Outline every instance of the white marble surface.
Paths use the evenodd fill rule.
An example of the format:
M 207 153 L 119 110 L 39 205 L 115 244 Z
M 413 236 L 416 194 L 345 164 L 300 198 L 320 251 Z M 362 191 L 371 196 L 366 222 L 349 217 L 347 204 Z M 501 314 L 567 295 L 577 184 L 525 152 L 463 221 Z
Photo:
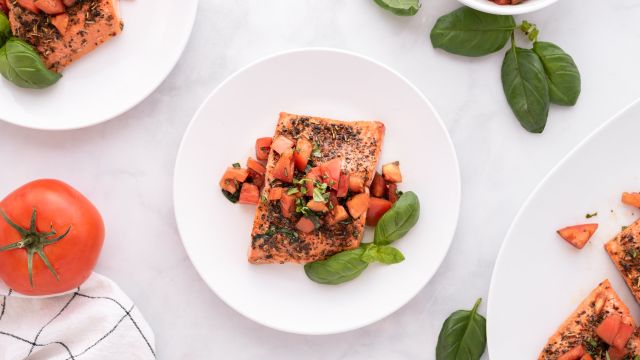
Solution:
M 379 9 L 371 0 L 245 0 L 241 1 L 201 0 L 195 30 L 180 63 L 159 89 L 144 102 L 121 117 L 100 126 L 77 131 L 50 133 L 27 130 L 0 122 L 0 162 L 5 165 L 0 178 L 0 192 L 5 193 L 27 181 L 42 177 L 55 177 L 70 182 L 90 197 L 103 213 L 109 232 L 97 270 L 115 280 L 133 298 L 155 331 L 159 359 L 435 359 L 434 348 L 442 321 L 454 310 L 471 306 L 477 297 L 486 298 L 494 261 L 511 219 L 535 185 L 573 147 L 608 118 L 640 95 L 640 53 L 639 2 L 635 0 L 601 1 L 562 0 L 539 13 L 517 17 L 533 21 L 542 28 L 541 39 L 555 41 L 573 55 L 582 72 L 583 92 L 576 108 L 552 107 L 548 127 L 543 135 L 531 135 L 520 128 L 503 98 L 499 73 L 502 54 L 475 59 L 457 57 L 432 49 L 427 36 L 437 17 L 459 6 L 454 0 L 423 0 L 423 9 L 413 18 L 396 17 Z M 463 179 L 463 199 L 460 224 L 448 257 L 430 284 L 409 304 L 391 316 L 369 327 L 343 335 L 317 337 L 299 336 L 274 331 L 247 320 L 222 303 L 201 280 L 190 263 L 178 238 L 172 210 L 172 171 L 179 142 L 191 116 L 210 91 L 234 71 L 260 57 L 282 50 L 310 46 L 327 46 L 357 51 L 389 65 L 413 81 L 435 105 L 450 131 L 459 156 Z

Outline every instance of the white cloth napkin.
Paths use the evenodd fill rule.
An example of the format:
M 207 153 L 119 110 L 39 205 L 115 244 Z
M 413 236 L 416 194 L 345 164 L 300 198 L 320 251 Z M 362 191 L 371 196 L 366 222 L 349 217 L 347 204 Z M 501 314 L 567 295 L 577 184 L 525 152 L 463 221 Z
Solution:
M 140 359 L 155 359 L 154 337 L 150 328 L 132 302 L 115 283 L 103 276 L 94 273 L 89 279 L 76 290 L 65 295 L 46 298 L 29 298 L 13 292 L 0 282 L 0 360 L 75 360 L 92 360 L 115 359 L 119 360 Z

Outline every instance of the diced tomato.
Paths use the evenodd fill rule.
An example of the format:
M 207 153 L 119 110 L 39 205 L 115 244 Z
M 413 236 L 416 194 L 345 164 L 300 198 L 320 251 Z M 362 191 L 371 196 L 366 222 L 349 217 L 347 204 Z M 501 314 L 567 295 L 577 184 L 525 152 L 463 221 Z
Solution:
M 294 145 L 294 141 L 286 137 L 286 136 L 281 135 L 272 140 L 271 148 L 275 151 L 280 154 L 282 154 L 290 150 Z
M 349 190 L 352 192 L 356 193 L 360 193 L 364 192 L 364 188 L 365 188 L 364 184 L 365 182 L 364 177 L 357 175 L 351 174 L 349 178 Z
M 34 13 L 38 14 L 40 11 L 40 9 L 39 8 L 35 6 L 34 0 L 17 0 L 18 4 L 22 7 Z
M 387 197 L 392 204 L 393 204 L 397 201 L 399 197 L 398 195 L 397 184 L 393 183 L 389 183 L 388 186 L 387 193 Z
M 349 174 L 345 172 L 341 172 L 340 179 L 339 179 L 337 191 L 336 196 L 340 198 L 345 197 L 347 196 L 349 188 Z
M 368 208 L 366 216 L 366 221 L 367 225 L 371 226 L 375 226 L 378 222 L 380 218 L 385 213 L 391 208 L 393 204 L 388 200 L 374 197 L 370 197 L 369 200 Z
M 618 315 L 614 314 L 605 318 L 596 329 L 596 334 L 605 342 L 610 345 L 613 345 L 614 340 L 619 330 L 622 323 L 622 317 Z
M 250 157 L 247 160 L 247 168 L 253 170 L 258 173 L 262 175 L 265 175 L 266 171 L 266 167 L 260 162 Z
M 287 218 L 291 218 L 292 216 L 295 212 L 296 204 L 295 206 L 295 201 L 296 197 L 292 195 L 289 195 L 283 192 L 281 195 L 280 202 L 281 207 L 282 215 Z
M 310 157 L 313 150 L 313 144 L 307 139 L 301 136 L 297 141 L 294 154 L 294 158 L 295 166 L 299 171 L 304 172 L 307 165 Z
M 598 228 L 598 224 L 592 223 L 586 224 L 577 225 L 566 227 L 557 231 L 560 236 L 572 245 L 578 249 L 582 249 L 592 236 Z
M 586 353 L 579 359 L 582 360 L 593 360 L 592 356 L 588 353 Z
M 636 192 L 624 192 L 622 195 L 621 199 L 622 203 L 632 206 L 640 208 L 640 193 Z
M 321 179 L 321 171 L 320 167 L 314 167 L 305 175 L 305 179 L 307 179 L 304 184 L 306 188 L 306 192 L 304 195 L 308 196 L 312 196 L 314 187 L 315 185 L 315 181 L 320 181 Z
M 400 162 L 396 161 L 391 163 L 383 165 L 382 167 L 382 171 L 384 179 L 390 182 L 394 183 L 398 183 L 402 182 L 402 177 L 399 166 L 399 163 Z
M 622 322 L 614 339 L 611 345 L 618 348 L 624 348 L 632 335 L 635 329 L 632 325 L 624 322 Z
M 273 169 L 273 174 L 274 178 L 280 180 L 284 182 L 291 183 L 293 182 L 294 172 L 293 152 L 290 148 L 289 150 L 281 154 Z
M 248 169 L 249 174 L 249 178 L 250 178 L 252 183 L 260 188 L 262 188 L 264 184 L 265 180 L 265 176 L 258 173 L 252 169 Z
M 332 210 L 328 216 L 327 214 L 327 224 L 329 225 L 333 225 L 341 221 L 347 220 L 349 218 L 349 214 L 348 214 L 346 209 L 341 205 L 336 205 Z
M 342 158 L 335 158 L 321 165 L 322 173 L 323 177 L 323 181 L 328 184 L 331 188 L 336 189 L 338 188 L 340 177 L 342 165 Z
M 239 168 L 229 167 L 225 172 L 220 180 L 219 184 L 222 189 L 231 193 L 235 193 L 238 189 L 235 183 L 239 184 L 238 185 L 246 180 L 249 174 L 248 170 Z
M 67 13 L 62 13 L 51 18 L 51 22 L 57 29 L 61 35 L 65 35 L 68 25 L 69 21 L 69 17 Z
M 62 0 L 34 0 L 34 5 L 41 10 L 47 14 L 52 15 L 59 14 L 65 12 L 65 7 Z
M 322 223 L 321 222 L 317 217 L 311 215 L 309 216 L 304 216 L 300 218 L 296 225 L 297 229 L 304 233 L 309 233 L 315 230 L 320 227 Z
M 358 219 L 365 214 L 368 208 L 369 200 L 369 195 L 366 193 L 362 193 L 354 196 L 348 200 L 346 204 L 350 214 L 354 219 Z
M 64 5 L 68 7 L 73 6 L 76 2 L 76 0 L 63 0 Z
M 268 200 L 272 201 L 276 200 L 280 200 L 284 192 L 284 188 L 278 187 L 274 188 L 269 189 Z
M 371 196 L 381 198 L 385 197 L 386 192 L 387 188 L 386 186 L 385 179 L 377 172 L 376 172 L 372 181 L 370 188 L 370 192 Z
M 265 137 L 261 138 L 257 138 L 255 147 L 256 153 L 256 158 L 259 160 L 267 160 L 271 147 L 272 142 L 272 138 L 270 137 Z
M 557 360 L 580 360 L 580 359 L 586 352 L 586 351 L 582 345 L 578 345 L 570 350 L 564 354 L 558 357 Z
M 322 202 L 317 201 L 313 200 L 310 200 L 307 204 L 307 206 L 310 210 L 318 212 L 326 212 L 329 210 L 327 206 Z
M 258 204 L 260 197 L 260 193 L 259 189 L 256 185 L 248 183 L 243 183 L 240 193 L 239 200 L 238 202 L 242 204 Z
M 8 14 L 8 8 L 5 0 L 0 0 L 0 11 L 4 13 L 4 14 Z
M 611 347 L 607 350 L 608 356 L 607 360 L 623 360 L 627 354 L 628 350 L 624 348 L 621 348 Z

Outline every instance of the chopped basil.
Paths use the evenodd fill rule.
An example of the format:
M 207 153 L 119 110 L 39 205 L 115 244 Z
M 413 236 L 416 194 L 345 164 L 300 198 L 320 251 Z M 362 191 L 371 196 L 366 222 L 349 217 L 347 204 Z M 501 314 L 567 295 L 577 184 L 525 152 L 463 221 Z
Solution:
M 593 212 L 595 213 L 587 213 L 585 216 L 585 218 L 589 219 L 590 218 L 594 217 L 598 215 L 598 212 Z
M 313 145 L 312 156 L 315 157 L 320 157 L 322 156 L 319 145 L 318 144 L 314 142 Z
M 623 231 L 627 229 L 629 227 L 627 226 L 622 226 L 621 229 Z
M 293 187 L 289 189 L 288 188 L 287 195 L 290 195 L 295 194 L 299 192 L 298 188 Z
M 321 189 L 318 188 L 314 188 L 313 191 L 313 197 L 314 201 L 323 202 L 325 201 L 324 196 L 324 195 Z
M 231 193 L 225 190 L 222 190 L 223 195 L 231 202 L 236 204 L 239 199 L 239 191 L 234 192 L 236 193 Z
M 241 168 L 241 167 L 240 163 L 236 163 L 238 162 L 232 164 L 233 168 Z

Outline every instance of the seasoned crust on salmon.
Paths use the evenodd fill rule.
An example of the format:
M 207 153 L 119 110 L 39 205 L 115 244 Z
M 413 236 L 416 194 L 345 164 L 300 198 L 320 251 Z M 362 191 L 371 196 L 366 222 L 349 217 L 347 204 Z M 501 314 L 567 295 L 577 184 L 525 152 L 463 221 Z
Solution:
M 278 201 L 261 201 L 257 208 L 252 233 L 252 240 L 248 258 L 249 262 L 257 264 L 290 262 L 297 263 L 305 263 L 320 260 L 339 252 L 358 247 L 364 234 L 365 216 L 331 225 L 324 224 L 310 233 L 297 232 L 295 225 L 301 214 L 296 214 L 291 218 L 283 216 Z M 363 176 L 367 190 L 373 179 L 380 154 L 385 128 L 381 122 L 373 121 L 360 121 L 348 122 L 322 118 L 281 113 L 276 128 L 274 139 L 279 136 L 285 136 L 293 140 L 304 137 L 317 145 L 316 155 L 311 160 L 315 164 L 320 164 L 336 158 L 342 158 L 342 170 L 351 174 Z M 280 156 L 277 152 L 271 149 L 268 158 L 265 183 L 262 194 L 265 199 L 273 186 L 278 184 L 273 175 L 274 167 Z M 303 176 L 297 169 L 296 176 Z
M 611 315 L 619 315 L 635 328 L 635 324 L 627 307 L 618 296 L 608 280 L 604 280 L 588 295 L 550 338 L 540 354 L 537 360 L 555 360 L 572 349 L 581 345 L 592 353 L 595 359 L 605 359 L 608 346 L 596 335 L 596 329 L 603 319 Z M 640 342 L 635 335 L 626 345 L 628 350 L 632 353 L 636 353 L 637 347 Z
M 640 303 L 640 219 L 631 225 L 625 228 L 611 240 L 605 244 L 605 248 L 614 264 L 618 269 L 635 298 L 638 303 Z
M 122 31 L 123 25 L 119 15 L 119 0 L 77 0 L 73 5 L 66 8 L 68 23 L 63 33 L 52 24 L 52 16 L 41 12 L 37 14 L 20 6 L 16 0 L 7 0 L 9 11 L 9 18 L 13 35 L 29 43 L 38 51 L 47 67 L 53 71 L 60 72 L 68 65 L 96 48 L 108 40 L 116 36 Z

